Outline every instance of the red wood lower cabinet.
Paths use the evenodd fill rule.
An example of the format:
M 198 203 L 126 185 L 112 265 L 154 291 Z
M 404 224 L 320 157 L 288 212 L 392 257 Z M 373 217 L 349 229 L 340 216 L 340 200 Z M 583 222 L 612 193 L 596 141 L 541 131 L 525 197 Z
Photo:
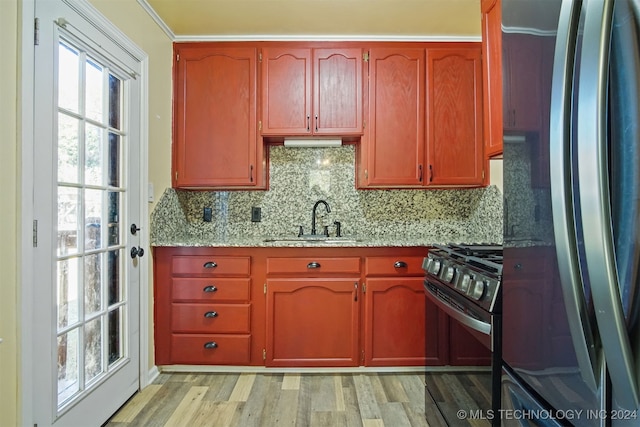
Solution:
M 377 278 L 368 280 L 365 295 L 364 352 L 364 365 L 369 366 L 435 366 L 449 364 L 448 340 L 449 326 L 448 316 L 441 311 L 431 302 L 425 299 L 422 278 L 410 278 L 398 279 Z
M 266 366 L 358 366 L 358 334 L 359 326 L 358 279 L 324 278 L 311 278 L 307 279 L 279 279 L 267 280 L 267 327 Z

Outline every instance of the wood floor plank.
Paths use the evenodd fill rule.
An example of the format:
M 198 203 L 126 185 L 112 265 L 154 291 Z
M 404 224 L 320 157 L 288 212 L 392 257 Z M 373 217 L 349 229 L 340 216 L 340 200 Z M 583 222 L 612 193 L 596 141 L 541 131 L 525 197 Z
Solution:
M 260 415 L 259 424 L 261 426 L 275 426 L 274 421 L 278 419 L 277 407 L 282 391 L 282 375 L 269 375 L 267 383 L 266 394 L 263 398 L 264 400 L 263 409 Z
M 385 425 L 382 419 L 363 419 L 363 426 L 366 427 L 384 427 Z M 392 427 L 394 426 L 390 426 L 388 427 Z
M 198 386 L 192 386 L 189 390 L 171 416 L 164 425 L 167 427 L 192 426 L 191 419 L 195 414 L 199 407 L 205 393 L 208 391 L 208 387 Z
M 204 400 L 224 401 L 228 401 L 233 391 L 241 374 L 233 373 L 231 374 L 211 374 L 219 377 L 215 379 L 216 384 L 218 385 L 217 388 L 210 384 L 211 389 L 207 396 L 205 396 Z M 213 380 L 209 381 L 213 383 Z
M 241 374 L 237 381 L 235 386 L 229 398 L 229 401 L 246 401 L 251 391 L 251 389 L 255 381 L 256 374 Z
M 249 397 L 243 406 L 239 405 L 240 414 L 234 419 L 235 424 L 234 425 L 246 427 L 252 427 L 259 426 L 265 403 L 268 398 L 268 392 L 267 387 L 270 382 L 271 376 L 264 375 L 260 375 L 256 377 Z
M 335 392 L 335 388 L 333 380 L 330 376 L 322 375 L 313 375 L 310 382 L 311 388 L 311 412 L 320 411 L 318 412 L 336 410 Z
M 139 393 L 135 394 L 132 398 L 111 420 L 114 423 L 130 423 L 144 408 L 155 395 L 160 390 L 162 386 L 161 384 L 151 384 Z
M 378 375 L 384 391 L 388 402 L 408 402 L 409 398 L 398 376 L 390 374 L 382 374 Z
M 354 374 L 350 374 L 346 375 L 343 375 L 341 379 L 345 408 L 346 427 L 362 427 L 362 419 L 360 412 L 354 380 L 353 381 Z
M 338 411 L 345 411 L 345 405 L 344 394 L 342 384 L 342 376 L 337 375 L 333 377 L 333 381 L 335 396 L 335 409 Z
M 309 427 L 323 427 L 346 426 L 346 420 L 344 412 L 328 411 L 315 411 L 311 413 L 311 414 Z
M 283 390 L 299 390 L 300 388 L 300 374 L 285 374 L 283 378 L 282 387 Z
M 202 426 L 229 427 L 234 426 L 234 418 L 238 409 L 238 405 L 242 402 L 231 402 L 209 401 L 203 400 L 194 415 L 191 419 L 191 426 Z
M 296 427 L 305 427 L 309 426 L 310 422 L 311 403 L 312 396 L 311 395 L 311 376 L 305 375 L 301 377 L 298 399 L 297 413 L 296 420 Z
M 375 401 L 379 404 L 385 403 L 389 401 L 387 397 L 386 393 L 382 384 L 380 375 L 366 375 L 368 376 Z
M 297 411 L 299 390 L 282 390 L 279 397 L 274 414 L 273 425 L 276 426 L 295 426 L 296 424 Z
M 373 389 L 369 375 L 360 374 L 358 375 L 354 375 L 354 380 L 358 404 L 359 409 L 363 420 L 381 419 L 381 413 L 375 398 Z
M 138 414 L 130 424 L 132 425 L 150 427 L 163 426 L 174 411 L 190 388 L 189 384 L 181 381 L 175 382 L 167 380 L 158 391 L 153 398 Z
M 383 422 L 385 426 L 402 427 L 411 427 L 411 423 L 403 407 L 402 403 L 398 402 L 389 402 L 380 404 L 381 413 Z

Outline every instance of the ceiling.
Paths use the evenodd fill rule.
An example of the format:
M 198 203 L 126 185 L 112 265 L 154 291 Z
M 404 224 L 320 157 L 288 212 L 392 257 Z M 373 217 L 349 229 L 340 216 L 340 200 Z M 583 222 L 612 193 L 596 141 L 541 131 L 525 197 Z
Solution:
M 480 0 L 139 0 L 164 27 L 167 32 L 176 38 L 254 38 L 259 39 L 283 37 L 336 38 L 356 38 L 373 37 L 406 39 L 426 37 L 448 39 L 479 39 L 481 22 L 480 13 Z

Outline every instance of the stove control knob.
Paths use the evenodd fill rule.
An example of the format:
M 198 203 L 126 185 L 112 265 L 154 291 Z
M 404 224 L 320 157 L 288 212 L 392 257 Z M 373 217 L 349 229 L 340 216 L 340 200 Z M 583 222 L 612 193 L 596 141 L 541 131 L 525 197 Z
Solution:
M 450 266 L 449 266 L 443 270 L 442 279 L 446 282 L 451 283 L 454 277 L 455 269 L 454 267 Z
M 483 296 L 485 292 L 486 286 L 486 281 L 484 280 L 475 280 L 470 295 L 473 299 L 478 300 L 480 300 Z
M 471 276 L 468 274 L 464 274 L 458 284 L 460 289 L 461 290 L 466 293 L 468 290 L 470 286 L 471 280 Z
M 441 260 L 435 259 L 434 259 L 430 266 L 429 272 L 434 275 L 438 275 L 439 271 L 440 273 L 441 264 Z

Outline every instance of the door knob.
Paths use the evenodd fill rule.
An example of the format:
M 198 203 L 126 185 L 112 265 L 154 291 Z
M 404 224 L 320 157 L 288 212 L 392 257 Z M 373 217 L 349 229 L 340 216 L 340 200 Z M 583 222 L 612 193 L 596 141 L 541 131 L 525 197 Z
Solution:
M 131 250 L 130 255 L 131 253 L 131 258 L 134 259 L 137 257 L 142 257 L 144 254 L 144 249 L 140 247 L 133 247 Z

